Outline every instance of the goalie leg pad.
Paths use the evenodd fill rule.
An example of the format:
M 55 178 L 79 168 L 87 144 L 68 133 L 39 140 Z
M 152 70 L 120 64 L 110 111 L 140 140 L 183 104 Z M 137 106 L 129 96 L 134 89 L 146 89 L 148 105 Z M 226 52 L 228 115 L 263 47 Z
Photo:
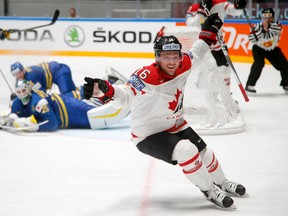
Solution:
M 97 107 L 88 111 L 87 114 L 91 129 L 101 129 L 106 128 L 114 124 L 118 123 L 122 120 L 129 115 L 130 111 L 129 107 L 123 108 L 116 108 L 113 103 L 113 101 L 112 101 L 102 106 L 98 107 Z

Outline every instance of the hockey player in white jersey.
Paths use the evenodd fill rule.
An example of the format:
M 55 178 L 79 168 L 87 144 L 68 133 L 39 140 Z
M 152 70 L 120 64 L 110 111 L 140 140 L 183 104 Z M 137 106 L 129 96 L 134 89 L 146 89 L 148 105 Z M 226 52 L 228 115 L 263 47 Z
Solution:
M 246 0 L 234 0 L 234 3 L 227 2 L 226 0 L 200 0 L 198 4 L 191 5 L 187 12 L 186 19 L 186 26 L 195 26 L 201 29 L 201 25 L 204 21 L 209 15 L 205 9 L 206 8 L 211 14 L 217 12 L 223 23 L 226 15 L 241 15 L 247 3 Z M 226 84 L 230 86 L 231 69 L 224 55 L 219 42 L 218 42 L 210 47 L 212 55 L 214 56 L 218 69 Z M 223 35 L 222 28 L 220 32 L 219 30 L 219 35 L 223 41 Z M 197 13 L 195 13 L 195 9 L 197 9 Z M 205 7 L 202 7 L 204 3 Z M 225 48 L 227 49 L 226 43 Z
M 203 60 L 204 54 L 209 50 L 209 46 L 216 43 L 216 35 L 223 23 L 217 14 L 212 14 L 204 23 L 199 38 L 194 44 L 190 51 L 183 53 L 181 51 L 181 44 L 175 36 L 164 36 L 159 38 L 154 45 L 154 49 L 156 62 L 148 66 L 145 66 L 135 71 L 129 79 L 127 85 L 118 86 L 114 86 L 105 80 L 85 77 L 84 92 L 86 98 L 94 97 L 98 97 L 101 101 L 106 102 L 113 100 L 121 106 L 129 106 L 131 109 L 131 124 L 132 140 L 140 151 L 153 157 L 174 165 L 178 164 L 182 168 L 184 175 L 202 191 L 208 200 L 223 208 L 229 208 L 233 207 L 233 200 L 229 195 L 238 196 L 243 196 L 246 192 L 245 187 L 239 184 L 226 179 L 220 164 L 211 149 L 207 147 L 203 139 L 188 125 L 183 116 L 183 96 L 186 81 L 193 68 L 198 66 Z

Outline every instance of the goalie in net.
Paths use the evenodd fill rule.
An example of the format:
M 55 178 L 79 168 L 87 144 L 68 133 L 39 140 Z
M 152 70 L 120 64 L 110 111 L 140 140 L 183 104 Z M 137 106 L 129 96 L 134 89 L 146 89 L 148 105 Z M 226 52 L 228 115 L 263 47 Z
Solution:
M 228 87 L 220 74 L 219 74 L 215 60 L 210 51 L 205 54 L 206 60 L 202 62 L 201 66 L 196 68 L 197 69 L 192 68 L 192 72 L 187 81 L 187 84 L 185 89 L 184 106 L 184 111 L 189 124 L 200 134 L 212 135 L 215 134 L 227 134 L 243 132 L 245 129 L 244 117 L 240 111 L 238 103 L 232 98 L 229 86 Z M 184 26 L 170 26 L 168 27 L 163 27 L 159 33 L 159 35 L 173 35 L 177 37 L 182 44 L 183 48 L 183 51 L 191 49 L 193 43 L 198 39 L 200 31 L 198 27 Z

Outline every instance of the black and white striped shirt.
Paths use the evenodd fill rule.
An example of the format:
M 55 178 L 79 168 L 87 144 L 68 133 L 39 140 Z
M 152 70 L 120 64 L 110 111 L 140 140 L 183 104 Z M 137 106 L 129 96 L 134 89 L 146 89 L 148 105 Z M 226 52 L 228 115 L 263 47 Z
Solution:
M 253 27 L 252 32 L 249 33 L 249 39 L 251 43 L 253 43 L 263 49 L 267 51 L 273 50 L 278 44 L 279 42 L 282 31 L 282 27 L 280 23 L 279 22 L 275 22 L 271 23 L 270 24 L 267 32 L 263 29 L 263 25 L 261 21 L 260 23 L 258 23 Z M 256 39 L 257 37 L 257 41 Z

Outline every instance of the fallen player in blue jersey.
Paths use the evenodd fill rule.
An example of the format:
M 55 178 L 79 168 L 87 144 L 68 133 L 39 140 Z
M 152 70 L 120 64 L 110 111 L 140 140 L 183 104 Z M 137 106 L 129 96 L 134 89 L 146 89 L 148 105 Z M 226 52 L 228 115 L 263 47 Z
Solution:
M 129 108 L 123 109 L 114 107 L 113 103 L 111 103 L 96 107 L 85 102 L 62 94 L 58 94 L 54 93 L 50 95 L 40 90 L 32 90 L 32 82 L 25 80 L 19 80 L 16 85 L 16 93 L 17 97 L 11 102 L 11 112 L 7 111 L 5 115 L 0 116 L 0 123 L 2 127 L 6 129 L 10 127 L 21 128 L 26 131 L 55 131 L 59 129 L 78 128 L 99 129 L 108 127 L 113 124 L 117 123 L 126 117 L 130 112 Z

